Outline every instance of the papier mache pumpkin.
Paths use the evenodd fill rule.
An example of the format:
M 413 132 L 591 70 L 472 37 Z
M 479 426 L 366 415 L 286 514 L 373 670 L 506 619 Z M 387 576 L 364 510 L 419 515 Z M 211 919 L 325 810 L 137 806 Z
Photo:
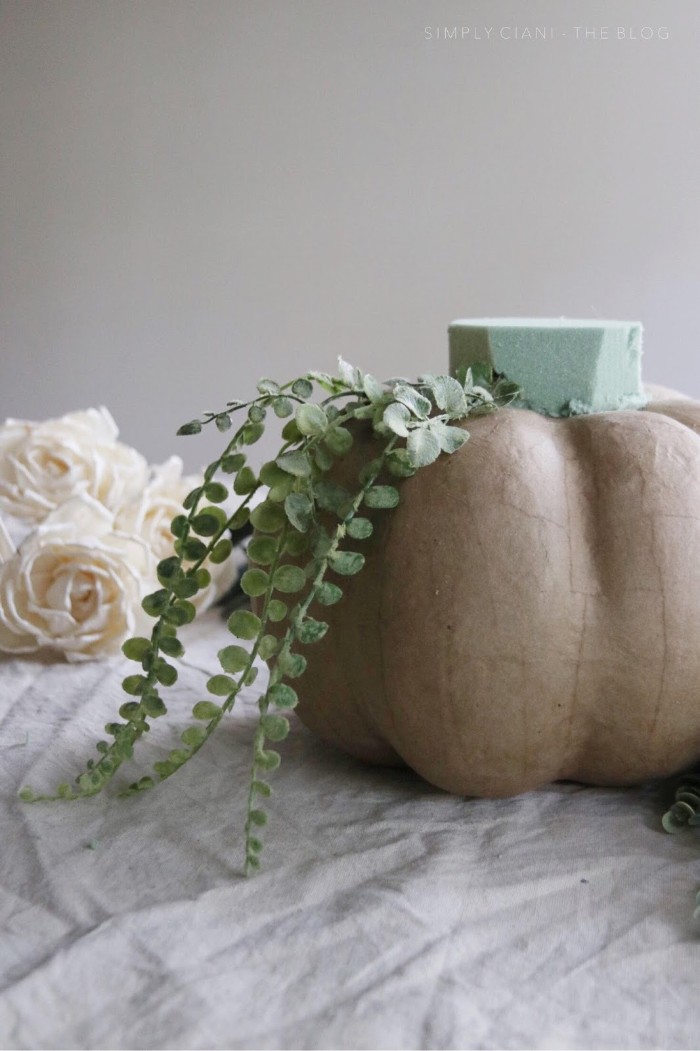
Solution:
M 458 794 L 490 797 L 511 796 L 559 778 L 604 785 L 624 785 L 675 773 L 699 758 L 700 739 L 700 403 L 661 392 L 638 410 L 596 411 L 558 417 L 517 406 L 466 422 L 471 441 L 401 483 L 401 503 L 389 516 L 367 510 L 375 531 L 363 547 L 366 560 L 362 573 L 343 582 L 344 600 L 321 614 L 330 627 L 324 639 L 305 650 L 307 665 L 296 711 L 309 728 L 351 754 L 377 764 L 407 764 L 434 785 Z M 369 426 L 331 473 L 337 483 L 348 486 L 373 454 L 374 441 Z M 632 401 L 636 392 L 619 389 L 614 396 Z

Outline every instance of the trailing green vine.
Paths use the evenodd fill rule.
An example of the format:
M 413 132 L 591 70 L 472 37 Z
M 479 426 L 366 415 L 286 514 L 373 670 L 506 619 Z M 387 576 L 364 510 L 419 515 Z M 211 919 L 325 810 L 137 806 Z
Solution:
M 248 550 L 252 566 L 243 573 L 241 588 L 254 601 L 256 612 L 239 608 L 228 617 L 228 629 L 236 641 L 218 651 L 220 670 L 207 680 L 208 697 L 197 701 L 191 711 L 195 722 L 180 733 L 181 745 L 155 764 L 152 773 L 122 789 L 121 796 L 139 793 L 170 777 L 198 752 L 233 706 L 238 692 L 256 681 L 258 656 L 269 664 L 269 680 L 259 699 L 245 827 L 245 870 L 260 867 L 260 830 L 268 820 L 263 802 L 272 792 L 266 776 L 280 765 L 280 753 L 268 746 L 284 739 L 290 730 L 287 714 L 299 701 L 292 682 L 303 676 L 307 660 L 299 650 L 322 639 L 329 625 L 309 615 L 311 603 L 329 606 L 343 599 L 343 587 L 325 578 L 329 570 L 340 578 L 361 572 L 365 556 L 354 547 L 372 536 L 372 521 L 360 513 L 364 508 L 389 510 L 399 505 L 399 483 L 444 453 L 453 453 L 467 441 L 468 432 L 454 423 L 511 403 L 519 394 L 519 388 L 481 364 L 454 377 L 425 375 L 414 383 L 399 378 L 382 383 L 340 359 L 338 377 L 316 372 L 281 385 L 264 378 L 252 400 L 228 402 L 225 409 L 184 424 L 178 434 L 195 434 L 210 423 L 229 436 L 222 455 L 207 467 L 202 484 L 186 496 L 182 512 L 172 520 L 174 554 L 157 564 L 159 589 L 144 598 L 142 607 L 155 621 L 150 637 L 133 637 L 123 644 L 123 654 L 141 668 L 123 679 L 122 687 L 128 698 L 119 709 L 120 720 L 105 725 L 106 739 L 96 742 L 97 757 L 89 760 L 73 784 L 60 784 L 54 795 L 38 795 L 28 786 L 19 795 L 26 801 L 85 798 L 101 791 L 123 765 L 154 720 L 168 713 L 161 692 L 177 681 L 176 661 L 185 651 L 177 630 L 194 619 L 196 611 L 191 599 L 211 582 L 206 564 L 224 562 L 232 553 L 230 532 L 250 522 L 256 531 Z M 344 488 L 329 476 L 334 464 L 351 450 L 355 422 L 368 421 L 382 451 L 362 467 L 353 490 Z M 257 472 L 248 463 L 246 449 L 261 439 L 269 413 L 284 422 L 280 452 Z M 231 515 L 222 506 L 232 491 L 241 501 Z M 251 508 L 251 499 L 262 488 L 266 498 Z M 245 412 L 243 423 L 233 431 L 233 417 Z M 384 484 L 381 475 L 392 475 L 397 484 Z M 324 392 L 319 402 L 313 401 L 314 389 Z

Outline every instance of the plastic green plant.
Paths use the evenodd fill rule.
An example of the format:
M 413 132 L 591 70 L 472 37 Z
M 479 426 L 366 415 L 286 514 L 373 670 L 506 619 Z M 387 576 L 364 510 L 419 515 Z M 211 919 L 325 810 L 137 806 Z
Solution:
M 206 562 L 221 563 L 233 552 L 229 532 L 250 521 L 256 532 L 247 549 L 253 566 L 242 575 L 241 587 L 256 603 L 256 612 L 238 609 L 227 620 L 235 641 L 218 652 L 220 670 L 207 680 L 208 699 L 197 700 L 192 710 L 194 723 L 181 732 L 181 746 L 153 765 L 154 773 L 128 785 L 120 795 L 140 793 L 173 775 L 200 750 L 233 706 L 238 692 L 257 678 L 257 657 L 269 663 L 269 679 L 260 696 L 245 825 L 245 871 L 260 867 L 261 831 L 267 820 L 264 801 L 272 792 L 267 776 L 279 766 L 280 754 L 269 745 L 283 740 L 289 732 L 288 712 L 298 704 L 297 689 L 290 683 L 302 678 L 307 662 L 301 650 L 324 637 L 329 625 L 309 615 L 311 603 L 329 606 L 343 599 L 343 587 L 325 578 L 330 570 L 339 579 L 362 571 L 361 543 L 371 537 L 373 526 L 363 509 L 389 510 L 399 505 L 401 480 L 434 462 L 441 453 L 452 454 L 468 440 L 468 431 L 454 423 L 510 404 L 520 393 L 516 385 L 482 365 L 464 371 L 457 377 L 423 375 L 417 382 L 395 379 L 382 383 L 339 358 L 339 377 L 316 371 L 284 384 L 262 379 L 252 400 L 228 402 L 226 408 L 185 424 L 177 433 L 195 434 L 212 422 L 228 438 L 223 452 L 205 471 L 203 483 L 186 496 L 182 513 L 173 519 L 174 553 L 157 565 L 160 588 L 144 598 L 142 607 L 155 621 L 150 637 L 133 637 L 123 644 L 124 656 L 141 667 L 121 683 L 128 698 L 119 708 L 119 719 L 104 727 L 109 739 L 97 741 L 97 757 L 89 760 L 74 784 L 59 784 L 55 796 L 37 795 L 27 786 L 19 795 L 26 801 L 56 799 L 73 800 L 99 793 L 128 759 L 154 719 L 167 713 L 162 691 L 177 681 L 176 660 L 185 653 L 177 630 L 194 619 L 196 611 L 191 599 L 210 582 Z M 352 491 L 340 486 L 329 476 L 334 463 L 350 451 L 356 425 L 370 426 L 380 452 L 362 466 Z M 248 464 L 247 450 L 261 438 L 270 415 L 283 421 L 279 454 L 256 471 Z M 231 516 L 221 507 L 232 491 L 241 501 Z M 251 497 L 262 487 L 267 489 L 265 499 L 250 510 Z M 241 413 L 244 421 L 234 432 L 233 419 Z M 396 484 L 381 481 L 390 474 Z

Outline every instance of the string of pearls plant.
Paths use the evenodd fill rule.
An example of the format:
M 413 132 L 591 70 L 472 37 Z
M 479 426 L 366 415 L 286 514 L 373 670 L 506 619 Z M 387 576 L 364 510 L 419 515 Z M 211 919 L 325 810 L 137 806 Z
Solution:
M 452 454 L 468 440 L 468 432 L 454 423 L 505 406 L 519 396 L 519 387 L 481 365 L 455 377 L 423 375 L 416 383 L 399 378 L 382 383 L 340 359 L 338 377 L 315 371 L 282 385 L 263 378 L 252 400 L 229 402 L 224 410 L 187 423 L 177 433 L 190 436 L 212 422 L 222 433 L 232 432 L 234 415 L 243 413 L 243 420 L 220 456 L 205 471 L 203 484 L 186 495 L 182 513 L 173 518 L 174 553 L 157 565 L 160 588 L 144 598 L 142 607 L 155 621 L 150 637 L 133 637 L 122 645 L 124 656 L 141 666 L 139 672 L 125 676 L 122 686 L 129 699 L 119 707 L 120 720 L 106 724 L 107 740 L 97 741 L 97 757 L 89 760 L 74 784 L 60 784 L 54 796 L 38 795 L 28 786 L 19 793 L 25 801 L 78 799 L 99 793 L 128 759 L 154 719 L 168 712 L 161 691 L 177 681 L 175 661 L 185 653 L 177 631 L 196 617 L 192 597 L 211 580 L 205 563 L 223 563 L 233 551 L 229 533 L 250 521 L 256 532 L 248 547 L 252 566 L 242 575 L 242 590 L 256 602 L 257 613 L 239 608 L 228 618 L 228 629 L 238 641 L 218 651 L 220 671 L 207 680 L 209 698 L 197 701 L 192 710 L 195 723 L 181 732 L 181 746 L 154 764 L 154 776 L 144 776 L 119 792 L 126 796 L 153 788 L 156 782 L 168 779 L 199 751 L 232 707 L 241 688 L 256 681 L 258 656 L 269 663 L 269 681 L 260 697 L 245 825 L 245 872 L 260 867 L 260 830 L 268 820 L 263 801 L 272 793 L 266 776 L 279 766 L 280 754 L 268 744 L 282 741 L 290 731 L 286 713 L 295 707 L 299 696 L 290 682 L 302 677 L 307 662 L 300 650 L 323 638 L 329 625 L 309 615 L 312 602 L 327 607 L 343 599 L 342 586 L 325 578 L 330 570 L 338 579 L 361 572 L 365 556 L 354 548 L 370 537 L 373 525 L 362 509 L 394 509 L 400 501 L 399 482 L 434 461 L 442 453 Z M 361 468 L 354 491 L 346 490 L 328 477 L 332 467 L 353 446 L 353 424 L 368 420 L 381 452 Z M 285 422 L 279 454 L 256 473 L 248 463 L 245 450 L 261 439 L 269 413 Z M 220 475 L 228 475 L 241 502 L 231 516 L 222 507 L 230 492 Z M 264 501 L 250 509 L 251 497 L 261 487 L 268 487 Z M 398 485 L 380 483 L 380 476 L 390 474 Z M 315 388 L 324 394 L 318 403 L 313 400 Z M 269 629 L 279 624 L 277 636 Z

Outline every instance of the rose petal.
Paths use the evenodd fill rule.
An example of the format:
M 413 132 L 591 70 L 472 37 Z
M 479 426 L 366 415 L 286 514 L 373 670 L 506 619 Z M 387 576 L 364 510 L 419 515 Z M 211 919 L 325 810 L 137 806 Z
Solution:
M 106 408 L 68 414 L 64 417 L 39 423 L 9 420 L 0 428 L 0 505 L 9 513 L 39 522 L 54 508 L 76 493 L 86 492 L 115 510 L 123 503 L 137 496 L 147 482 L 148 472 L 146 462 L 136 450 L 116 441 L 118 430 Z
M 148 631 L 149 619 L 141 607 L 141 600 L 154 573 L 154 560 L 148 546 L 141 537 L 114 530 L 114 516 L 92 497 L 85 495 L 73 499 L 52 514 L 25 539 L 17 553 L 0 567 L 0 648 L 12 652 L 27 652 L 43 645 L 61 649 L 69 660 L 84 660 L 117 652 L 124 639 L 138 630 Z

